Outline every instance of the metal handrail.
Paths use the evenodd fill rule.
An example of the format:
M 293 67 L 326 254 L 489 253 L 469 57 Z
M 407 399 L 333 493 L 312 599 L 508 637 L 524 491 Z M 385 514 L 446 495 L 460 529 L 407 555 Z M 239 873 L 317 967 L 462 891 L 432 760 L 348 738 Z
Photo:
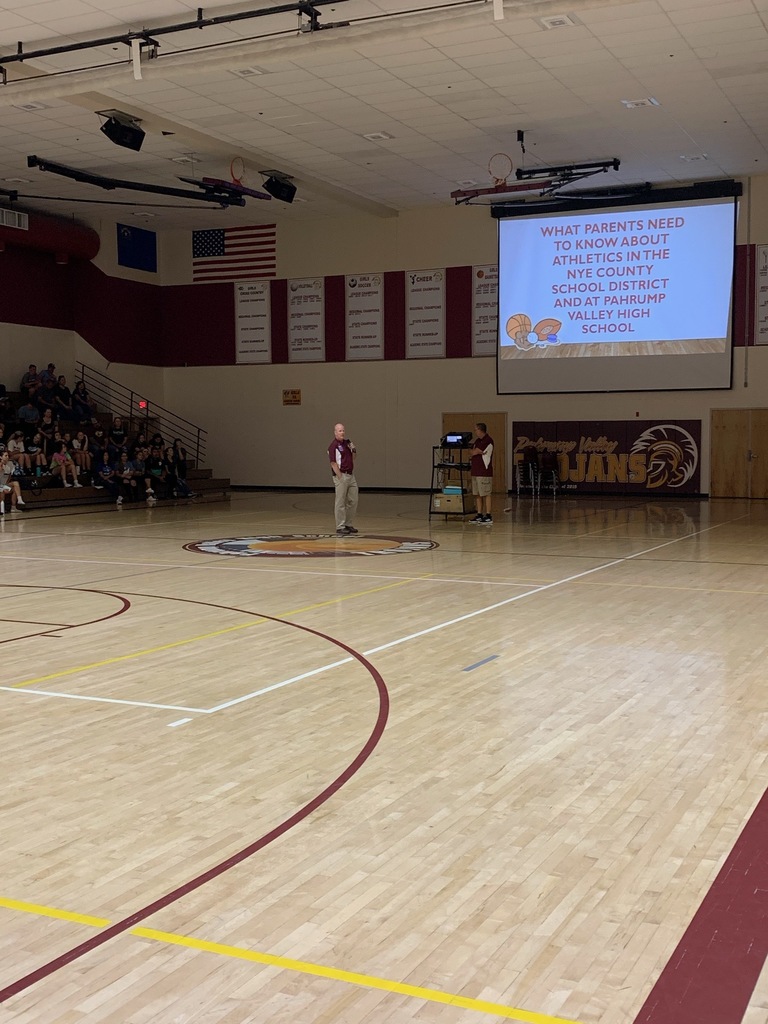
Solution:
M 100 409 L 130 421 L 132 427 L 149 433 L 158 430 L 167 437 L 179 437 L 190 455 L 194 452 L 195 464 L 199 467 L 207 452 L 207 431 L 195 424 L 174 413 L 83 362 L 77 361 L 77 380 L 83 380 L 90 395 Z

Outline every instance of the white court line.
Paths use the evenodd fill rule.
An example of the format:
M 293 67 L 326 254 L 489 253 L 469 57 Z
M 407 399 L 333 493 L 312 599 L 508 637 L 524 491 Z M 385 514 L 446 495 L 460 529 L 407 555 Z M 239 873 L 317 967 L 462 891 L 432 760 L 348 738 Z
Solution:
M 175 728 L 193 720 L 190 718 L 183 718 L 168 724 L 168 727 Z
M 486 607 L 462 615 L 378 646 L 362 653 L 366 657 L 391 649 L 402 644 L 468 620 L 526 598 L 558 587 L 603 570 L 643 556 L 684 540 L 687 540 L 748 517 L 749 512 L 734 519 L 651 547 L 556 581 L 535 587 L 525 593 L 516 595 Z M 349 657 L 285 680 L 210 708 L 208 713 L 214 713 L 247 701 L 272 691 L 351 662 L 357 659 Z
M 303 673 L 240 697 L 231 700 L 209 709 L 208 713 L 213 713 L 225 709 L 286 686 L 295 683 L 356 660 L 351 656 Z
M 104 566 L 135 567 L 157 569 L 187 569 L 201 571 L 253 571 L 292 575 L 332 577 L 341 579 L 350 578 L 393 580 L 405 580 L 414 582 L 463 583 L 479 585 L 506 586 L 526 586 L 516 582 L 492 582 L 484 580 L 458 579 L 443 577 L 431 577 L 341 572 L 326 572 L 315 570 L 293 570 L 242 565 L 235 562 L 234 558 L 225 565 L 216 563 L 201 565 L 195 564 L 146 562 L 67 558 L 54 558 L 46 556 L 1 555 L 0 560 L 11 560 L 51 562 L 73 565 L 88 564 Z M 13 584 L 0 582 L 0 590 L 4 587 L 13 588 Z M 558 553 L 550 557 L 572 557 Z M 78 586 L 87 587 L 86 583 L 77 585 L 72 588 L 77 591 Z M 48 589 L 41 583 L 40 590 L 44 591 Z
M 523 593 L 397 639 L 363 652 L 365 657 L 393 648 L 402 644 L 542 592 L 558 587 L 603 570 L 643 556 L 682 541 L 690 539 L 748 517 L 749 512 L 733 519 L 642 550 L 633 554 L 619 558 L 565 578 L 535 587 Z M 198 714 L 211 714 L 250 700 L 267 693 L 353 662 L 354 658 L 348 657 L 295 676 L 210 708 L 204 709 L 165 705 L 111 698 L 105 698 L 0 686 L 0 691 L 34 694 L 80 700 L 182 711 Z M 138 565 L 152 563 L 105 563 L 109 564 Z M 64 561 L 60 559 L 40 558 L 41 561 Z M 393 577 L 384 576 L 379 578 L 389 579 Z
M 22 694 L 38 695 L 85 701 L 167 710 L 175 710 L 198 714 L 210 714 L 211 710 L 181 706 L 169 705 L 154 703 L 76 694 L 15 687 L 0 686 L 0 691 Z

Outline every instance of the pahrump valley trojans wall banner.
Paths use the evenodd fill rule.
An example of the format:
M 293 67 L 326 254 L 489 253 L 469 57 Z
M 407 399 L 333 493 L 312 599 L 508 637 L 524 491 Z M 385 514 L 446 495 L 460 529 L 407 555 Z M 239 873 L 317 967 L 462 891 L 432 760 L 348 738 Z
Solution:
M 513 453 L 515 464 L 522 461 L 524 449 L 533 448 L 539 453 L 554 453 L 557 457 L 561 490 L 572 491 L 679 495 L 700 493 L 700 458 L 701 420 L 635 420 L 623 421 L 539 422 L 515 422 Z

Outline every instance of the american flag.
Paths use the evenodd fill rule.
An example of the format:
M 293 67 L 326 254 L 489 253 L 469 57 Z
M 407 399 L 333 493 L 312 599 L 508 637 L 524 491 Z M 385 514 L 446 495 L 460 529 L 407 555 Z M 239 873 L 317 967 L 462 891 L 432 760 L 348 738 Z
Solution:
M 276 224 L 195 231 L 192 234 L 193 283 L 276 277 Z

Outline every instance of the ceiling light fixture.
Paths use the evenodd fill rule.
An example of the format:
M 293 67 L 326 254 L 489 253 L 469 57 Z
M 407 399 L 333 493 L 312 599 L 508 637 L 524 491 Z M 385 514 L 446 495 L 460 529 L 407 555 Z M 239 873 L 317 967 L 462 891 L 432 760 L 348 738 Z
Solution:
M 622 99 L 621 102 L 627 109 L 633 109 L 641 107 L 657 107 L 661 106 L 660 102 L 653 97 L 640 98 L 642 99 L 632 100 Z
M 547 16 L 536 19 L 542 27 L 548 30 L 565 27 L 575 27 L 576 23 L 571 16 L 564 14 L 562 15 Z

